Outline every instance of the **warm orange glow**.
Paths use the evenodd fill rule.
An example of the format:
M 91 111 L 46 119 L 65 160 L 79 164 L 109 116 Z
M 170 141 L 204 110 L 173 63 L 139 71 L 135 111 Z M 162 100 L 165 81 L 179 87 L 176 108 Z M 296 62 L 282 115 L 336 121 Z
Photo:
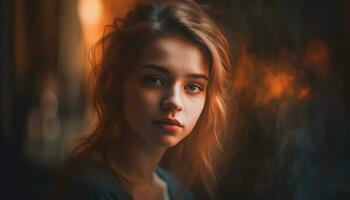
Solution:
M 115 18 L 123 18 L 133 7 L 138 0 L 77 0 L 78 5 L 77 13 L 79 17 L 79 21 L 81 26 L 82 44 L 82 51 L 84 55 L 84 58 L 82 66 L 84 66 L 83 70 L 84 76 L 87 81 L 87 85 L 92 86 L 88 80 L 90 80 L 92 66 L 89 58 L 95 57 L 97 64 L 102 55 L 101 48 L 97 48 L 94 52 L 92 50 L 97 42 L 101 38 L 110 31 L 114 31 L 111 27 L 107 28 L 108 25 L 112 25 Z M 88 88 L 87 92 L 92 92 Z
M 316 73 L 317 75 L 321 75 L 323 76 L 327 74 L 328 73 L 329 61 L 330 58 L 329 51 L 326 45 L 323 41 L 319 40 L 315 40 L 308 43 L 305 54 L 302 60 L 304 65 L 309 69 Z
M 277 73 L 272 71 L 269 71 L 265 74 L 264 79 L 264 87 L 266 87 L 262 90 L 261 97 L 257 99 L 258 101 L 257 103 L 267 104 L 268 103 L 272 100 L 279 100 L 286 96 L 294 95 L 293 94 L 294 82 L 294 78 L 292 75 L 285 72 L 281 72 Z
M 323 41 L 314 39 L 306 44 L 305 52 L 297 51 L 283 46 L 279 48 L 279 52 L 274 58 L 260 58 L 249 52 L 247 43 L 241 44 L 238 50 L 240 56 L 236 59 L 234 79 L 232 83 L 234 92 L 244 103 L 251 104 L 255 106 L 267 106 L 274 102 L 283 105 L 288 105 L 294 101 L 301 101 L 310 100 L 312 93 L 312 88 L 307 80 L 311 75 L 324 76 L 328 74 L 330 57 L 329 49 Z
M 83 66 L 84 66 L 85 77 L 87 77 L 90 71 L 90 67 L 88 57 L 92 47 L 98 40 L 102 36 L 104 19 L 105 19 L 103 0 L 78 0 L 78 13 L 82 30 L 82 34 L 83 50 L 86 56 L 84 62 Z
M 298 99 L 308 99 L 310 97 L 311 93 L 311 87 L 308 85 L 301 87 L 298 92 L 298 96 L 297 94 Z
M 245 52 L 243 52 L 237 63 L 238 63 L 237 66 L 236 73 L 233 82 L 233 88 L 235 91 L 239 91 L 243 89 L 248 87 L 250 83 L 249 77 L 249 68 L 252 66 L 253 62 L 253 57 Z
M 249 83 L 247 79 L 246 74 L 243 68 L 238 68 L 236 72 L 236 75 L 234 80 L 233 81 L 233 87 L 235 91 L 237 91 L 242 90 L 242 89 L 247 87 Z
M 100 0 L 79 0 L 78 8 L 78 12 L 81 22 L 85 25 L 95 25 L 99 23 L 102 17 L 102 5 Z
M 115 18 L 123 18 L 127 13 L 134 5 L 138 0 L 130 0 L 126 1 L 122 0 L 78 0 L 78 13 L 82 30 L 83 42 L 83 48 L 86 54 L 87 59 L 90 52 L 91 54 L 91 49 L 96 43 L 106 32 L 111 31 L 111 29 L 106 29 L 106 26 L 112 24 Z M 97 48 L 96 54 L 97 62 L 101 52 Z M 86 62 L 85 66 L 89 66 L 89 62 L 86 58 Z M 90 69 L 86 67 L 88 75 Z
M 265 83 L 269 88 L 269 93 L 270 93 L 272 98 L 279 98 L 285 93 L 290 94 L 292 93 L 291 86 L 292 82 L 294 78 L 290 75 L 286 73 L 276 74 L 269 73 L 265 78 Z

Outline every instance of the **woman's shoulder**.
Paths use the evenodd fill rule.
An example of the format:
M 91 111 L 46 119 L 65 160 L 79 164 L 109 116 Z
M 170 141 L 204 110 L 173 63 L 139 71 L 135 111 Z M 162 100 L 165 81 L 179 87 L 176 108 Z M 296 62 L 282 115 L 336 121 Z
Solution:
M 157 175 L 167 184 L 169 196 L 170 196 L 170 199 L 190 200 L 194 199 L 193 198 L 191 193 L 189 189 L 188 189 L 175 177 L 167 170 L 161 167 L 157 167 L 156 170 Z
M 55 197 L 55 199 L 71 199 L 108 200 L 123 200 L 130 199 L 128 193 L 124 191 L 120 185 L 119 181 L 115 175 L 108 167 L 101 165 L 96 162 L 89 160 L 80 160 L 69 163 L 65 166 L 63 171 L 59 175 L 58 187 L 56 193 L 60 198 Z

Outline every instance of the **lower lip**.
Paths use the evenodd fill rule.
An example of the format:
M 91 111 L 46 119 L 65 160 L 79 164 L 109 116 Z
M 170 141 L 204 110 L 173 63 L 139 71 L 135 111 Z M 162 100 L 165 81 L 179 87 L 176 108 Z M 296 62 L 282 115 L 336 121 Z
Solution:
M 176 131 L 180 130 L 181 127 L 180 127 L 176 125 L 167 124 L 161 123 L 156 123 L 157 126 L 168 132 L 178 132 Z

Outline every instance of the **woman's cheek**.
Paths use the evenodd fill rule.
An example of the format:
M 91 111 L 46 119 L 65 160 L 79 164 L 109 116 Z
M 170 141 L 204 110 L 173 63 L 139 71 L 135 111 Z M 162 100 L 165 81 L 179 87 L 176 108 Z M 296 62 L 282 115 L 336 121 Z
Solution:
M 205 95 L 201 94 L 197 96 L 190 99 L 191 106 L 190 107 L 192 108 L 192 112 L 201 112 L 204 106 L 205 102 Z
M 161 92 L 156 90 L 148 90 L 146 89 L 140 93 L 140 97 L 139 98 L 142 102 L 139 103 L 144 105 L 142 106 L 146 106 L 146 108 L 153 108 L 158 105 L 161 97 Z
M 190 120 L 192 123 L 196 123 L 204 107 L 204 103 L 205 103 L 203 99 L 201 98 L 188 98 L 184 106 L 184 110 L 187 116 L 186 118 Z

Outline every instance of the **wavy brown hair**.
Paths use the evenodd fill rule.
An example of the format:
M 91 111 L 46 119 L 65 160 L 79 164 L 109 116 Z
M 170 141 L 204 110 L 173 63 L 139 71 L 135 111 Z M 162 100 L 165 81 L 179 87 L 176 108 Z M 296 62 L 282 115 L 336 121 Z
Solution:
M 93 99 L 97 114 L 97 125 L 91 134 L 84 138 L 75 150 L 73 155 L 80 157 L 96 152 L 102 153 L 106 162 L 117 149 L 122 136 L 121 131 L 124 125 L 123 112 L 123 90 L 125 79 L 132 68 L 143 46 L 157 37 L 167 34 L 176 34 L 184 37 L 200 47 L 208 58 L 210 64 L 208 89 L 205 106 L 198 121 L 191 134 L 178 144 L 168 150 L 163 161 L 164 165 L 169 166 L 170 170 L 174 173 L 188 186 L 201 182 L 210 193 L 215 185 L 217 172 L 223 152 L 223 143 L 227 134 L 225 128 L 228 120 L 230 79 L 229 78 L 231 68 L 228 43 L 217 25 L 208 16 L 198 4 L 189 0 L 165 0 L 161 1 L 143 1 L 137 5 L 135 9 L 128 14 L 125 19 L 116 19 L 111 27 L 112 29 L 96 44 L 102 47 L 102 59 L 96 66 L 95 76 L 96 80 Z

